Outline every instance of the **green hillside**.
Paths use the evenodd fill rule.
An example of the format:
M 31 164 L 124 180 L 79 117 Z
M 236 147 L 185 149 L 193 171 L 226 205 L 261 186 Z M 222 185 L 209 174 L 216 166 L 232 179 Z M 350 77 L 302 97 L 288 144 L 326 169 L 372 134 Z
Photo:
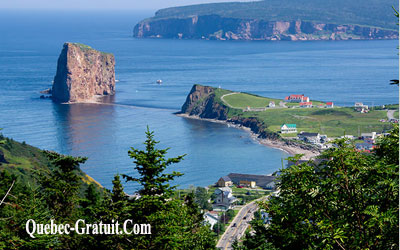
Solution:
M 17 142 L 0 134 L 0 171 L 7 170 L 11 174 L 18 176 L 19 181 L 24 184 L 30 183 L 32 185 L 36 185 L 37 181 L 36 177 L 40 174 L 47 174 L 51 172 L 54 167 L 47 158 L 44 151 L 29 145 L 24 142 L 22 143 Z M 94 184 L 98 189 L 102 189 L 101 185 L 92 178 L 79 169 L 77 174 L 81 177 L 82 183 L 81 188 L 81 192 L 85 191 L 89 184 Z
M 153 20 L 171 18 L 183 18 L 192 16 L 211 15 L 218 15 L 222 17 L 246 19 L 260 19 L 270 21 L 289 21 L 298 20 L 337 24 L 354 24 L 377 27 L 388 29 L 397 29 L 393 13 L 392 6 L 398 8 L 398 1 L 390 0 L 354 0 L 350 1 L 346 0 L 264 0 L 266 1 L 250 2 L 245 3 L 243 2 L 219 3 L 195 5 L 162 9 L 157 11 Z

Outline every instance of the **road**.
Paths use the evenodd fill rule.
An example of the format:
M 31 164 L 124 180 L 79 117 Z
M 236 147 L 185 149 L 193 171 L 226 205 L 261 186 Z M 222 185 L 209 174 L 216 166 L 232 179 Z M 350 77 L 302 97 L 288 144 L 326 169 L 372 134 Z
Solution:
M 239 94 L 241 92 L 231 92 L 233 93 L 224 94 L 223 97 L 222 95 L 220 99 L 229 107 L 232 108 L 236 108 L 232 106 L 224 100 L 224 97 L 227 96 L 235 94 Z
M 225 250 L 233 248 L 231 246 L 235 239 L 240 239 L 244 234 L 249 225 L 249 223 L 253 217 L 253 213 L 257 210 L 257 206 L 256 201 L 259 201 L 260 199 L 252 202 L 248 204 L 241 208 L 241 209 L 226 229 L 224 233 L 221 237 L 217 244 L 217 248 Z M 260 198 L 262 199 L 266 197 Z
M 387 114 L 388 120 L 395 119 L 394 116 L 394 112 L 397 110 L 387 110 Z

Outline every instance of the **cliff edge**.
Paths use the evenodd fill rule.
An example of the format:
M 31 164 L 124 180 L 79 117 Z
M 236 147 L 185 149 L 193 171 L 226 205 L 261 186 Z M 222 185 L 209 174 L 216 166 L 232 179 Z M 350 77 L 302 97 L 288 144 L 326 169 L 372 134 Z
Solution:
M 201 118 L 223 120 L 227 120 L 228 107 L 221 103 L 216 96 L 216 88 L 195 84 L 188 95 L 186 100 L 181 109 L 180 114 L 186 114 L 190 116 L 197 116 Z
M 53 101 L 62 103 L 66 102 L 70 103 L 94 101 L 95 96 L 111 95 L 115 95 L 115 60 L 112 54 L 98 51 L 86 45 L 66 42 L 63 46 L 61 53 L 58 59 L 57 70 L 52 88 L 52 97 Z
M 362 39 L 398 39 L 398 29 L 393 15 L 392 4 L 398 10 L 398 5 L 390 0 L 267 0 L 269 1 L 215 3 L 175 7 L 158 10 L 153 17 L 145 19 L 136 25 L 133 32 L 134 37 L 145 38 L 203 39 L 210 40 L 339 40 Z

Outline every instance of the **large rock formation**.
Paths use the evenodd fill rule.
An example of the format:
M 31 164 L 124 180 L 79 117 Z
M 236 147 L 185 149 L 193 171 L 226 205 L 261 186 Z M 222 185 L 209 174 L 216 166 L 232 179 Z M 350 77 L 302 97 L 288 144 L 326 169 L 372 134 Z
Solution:
M 398 32 L 394 30 L 348 24 L 339 25 L 338 24 L 314 22 L 297 20 L 298 21 L 268 21 L 257 19 L 250 19 L 228 18 L 215 15 L 207 15 L 203 16 L 196 16 L 184 18 L 146 19 L 136 25 L 134 29 L 134 36 L 140 38 L 164 38 L 187 39 L 226 40 L 331 40 L 370 39 L 398 39 Z
M 58 59 L 57 71 L 52 88 L 52 97 L 55 102 L 67 102 L 71 103 L 78 102 L 85 102 L 92 101 L 96 96 L 111 95 L 115 94 L 115 60 L 112 54 L 98 51 L 88 46 L 77 43 L 65 43 Z
M 199 116 L 200 118 L 215 119 L 222 120 L 226 120 L 227 118 L 228 107 L 222 104 L 220 101 L 216 100 L 215 92 L 215 88 L 212 87 L 195 84 L 192 88 L 188 96 L 187 97 L 186 101 L 183 105 L 180 113 L 189 115 L 190 116 Z

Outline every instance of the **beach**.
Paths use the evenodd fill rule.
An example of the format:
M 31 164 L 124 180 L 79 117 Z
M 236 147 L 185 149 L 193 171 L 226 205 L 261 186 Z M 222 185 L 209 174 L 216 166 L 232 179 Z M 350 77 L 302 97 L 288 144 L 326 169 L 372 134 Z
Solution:
M 251 134 L 251 138 L 263 145 L 269 147 L 275 148 L 284 151 L 292 156 L 299 154 L 304 155 L 300 158 L 303 160 L 308 160 L 313 158 L 320 154 L 320 152 L 316 151 L 307 150 L 296 146 L 288 145 L 282 140 L 273 140 L 265 138 L 259 138 L 257 133 L 252 132 L 250 128 L 235 124 L 229 122 L 225 120 L 210 119 L 206 118 L 202 118 L 198 116 L 191 116 L 187 114 L 177 113 L 176 115 L 180 117 L 205 121 L 223 124 L 225 124 L 230 127 L 233 127 L 239 129 L 245 130 Z

